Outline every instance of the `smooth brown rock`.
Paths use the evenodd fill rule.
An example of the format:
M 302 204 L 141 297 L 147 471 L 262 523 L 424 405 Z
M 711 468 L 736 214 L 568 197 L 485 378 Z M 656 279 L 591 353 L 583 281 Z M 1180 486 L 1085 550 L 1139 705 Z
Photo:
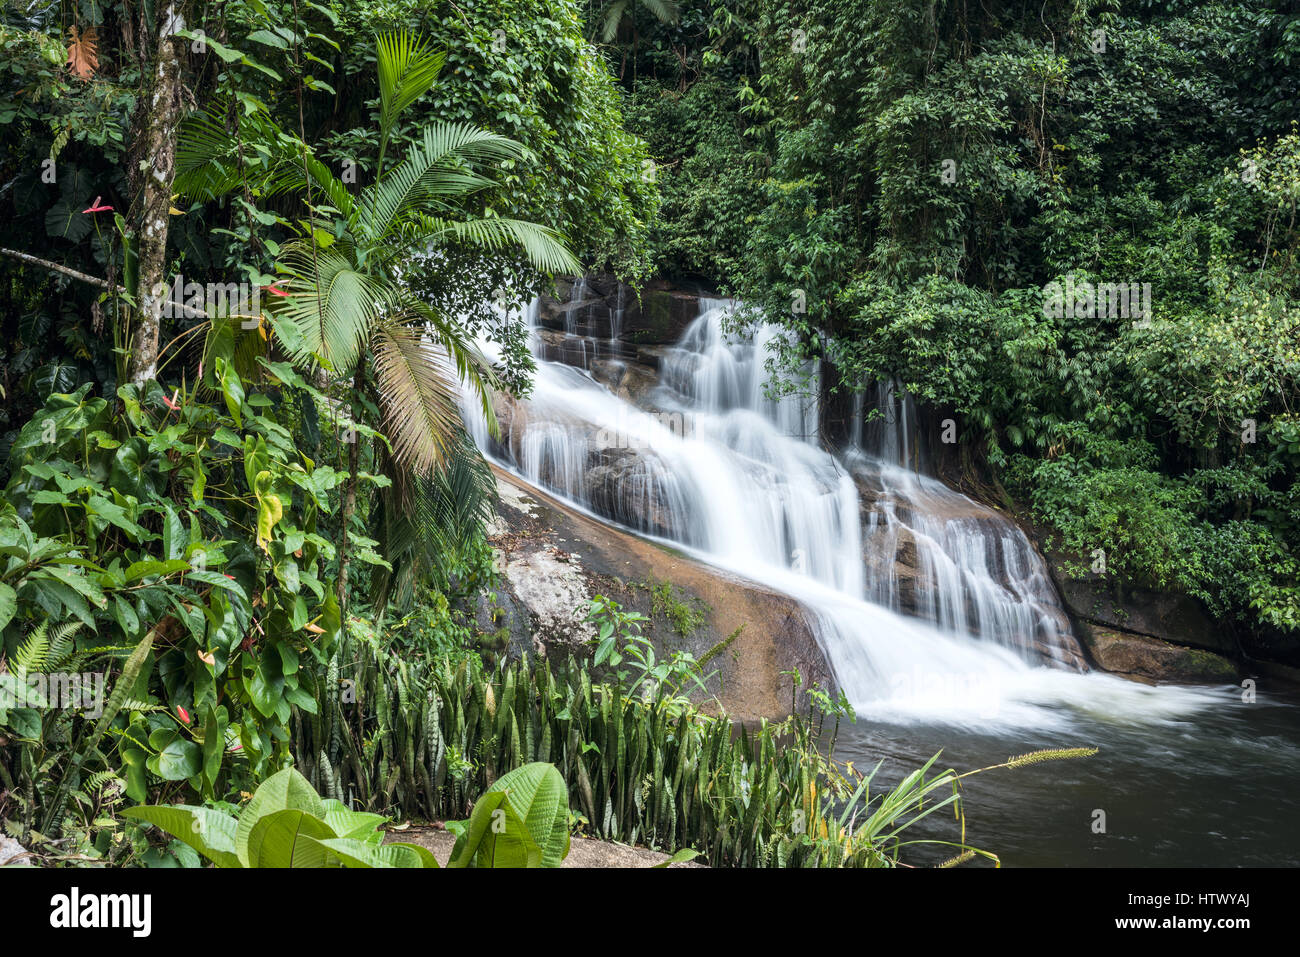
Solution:
M 1212 652 L 1178 645 L 1148 636 L 1093 625 L 1085 622 L 1080 625 L 1078 632 L 1094 659 L 1104 670 L 1128 677 L 1153 681 L 1225 683 L 1234 682 L 1239 674 L 1233 661 Z
M 688 635 L 679 635 L 663 614 L 653 616 L 645 633 L 654 641 L 660 656 L 687 650 L 698 659 L 731 637 L 730 643 L 712 657 L 704 670 L 717 672 L 708 685 L 730 716 L 745 721 L 787 716 L 793 703 L 802 708 L 806 696 L 793 697 L 791 678 L 781 673 L 799 669 L 804 686 L 834 687 L 829 670 L 802 608 L 793 598 L 699 562 L 669 548 L 602 523 L 527 485 L 522 479 L 494 466 L 501 496 L 497 518 L 489 527 L 489 540 L 497 554 L 503 582 L 491 606 L 480 608 L 479 624 L 486 631 L 499 631 L 513 649 L 543 655 L 589 655 L 592 633 L 581 606 L 598 593 L 615 599 L 625 608 L 651 616 L 653 607 L 649 586 L 665 582 L 673 584 L 677 601 L 702 613 L 702 624 Z

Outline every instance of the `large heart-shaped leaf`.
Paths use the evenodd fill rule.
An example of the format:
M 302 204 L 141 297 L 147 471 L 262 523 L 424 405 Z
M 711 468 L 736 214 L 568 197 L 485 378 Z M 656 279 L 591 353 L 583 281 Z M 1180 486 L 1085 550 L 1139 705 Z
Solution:
M 79 207 L 65 198 L 60 200 L 47 211 L 45 219 L 46 232 L 48 236 L 62 238 L 74 243 L 82 240 L 91 232 L 92 224 L 89 216 L 81 211 Z

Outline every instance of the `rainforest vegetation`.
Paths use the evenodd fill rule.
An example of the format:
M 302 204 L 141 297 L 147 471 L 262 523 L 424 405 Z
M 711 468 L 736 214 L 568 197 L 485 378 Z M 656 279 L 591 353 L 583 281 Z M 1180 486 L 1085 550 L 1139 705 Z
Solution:
M 497 485 L 461 420 L 462 394 L 493 424 L 493 393 L 527 394 L 534 365 L 520 308 L 565 275 L 705 281 L 789 330 L 772 389 L 803 390 L 810 358 L 825 364 L 828 404 L 871 381 L 894 380 L 962 435 L 952 481 L 1022 516 L 1075 563 L 1103 560 L 1126 584 L 1192 595 L 1254 656 L 1300 665 L 1300 15 L 1286 1 L 1082 0 L 978 5 L 928 0 L 6 0 L 0 22 L 0 672 L 0 813 L 6 832 L 50 863 L 427 866 L 427 851 L 379 842 L 384 818 L 452 819 L 459 865 L 558 864 L 573 833 L 701 855 L 711 865 L 894 865 L 912 818 L 959 803 L 958 776 L 929 763 L 901 782 L 880 782 L 827 753 L 850 709 L 825 688 L 787 720 L 739 730 L 701 699 L 701 662 L 646 656 L 635 616 L 602 598 L 587 610 L 600 639 L 587 660 L 554 664 L 502 655 L 473 613 L 499 573 L 486 537 Z M 103 676 L 101 708 L 50 708 L 61 677 Z M 955 824 L 953 860 L 976 856 Z M 484 819 L 500 806 L 511 824 L 499 834 Z M 1123 310 L 1095 293 L 1124 289 Z M 1017 768 L 1072 751 L 1011 759 Z M 286 852 L 288 829 L 311 840 Z

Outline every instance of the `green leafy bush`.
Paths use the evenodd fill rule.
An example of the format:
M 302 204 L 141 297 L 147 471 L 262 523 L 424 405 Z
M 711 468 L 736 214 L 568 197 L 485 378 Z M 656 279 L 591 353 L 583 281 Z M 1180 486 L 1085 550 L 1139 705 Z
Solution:
M 20 432 L 10 451 L 5 505 L 0 513 L 0 617 L 5 649 L 11 657 L 39 622 L 72 620 L 83 626 L 72 641 L 76 660 L 106 671 L 121 667 L 108 708 L 97 724 L 76 715 L 60 716 L 78 749 L 57 756 L 40 788 L 53 790 L 32 826 L 48 832 L 59 824 L 69 792 L 77 792 L 84 768 L 112 770 L 132 800 L 144 800 L 151 787 L 182 781 L 194 794 L 217 799 L 271 772 L 288 758 L 290 708 L 316 709 L 315 671 L 303 662 L 327 655 L 341 625 L 329 574 L 336 555 L 334 519 L 343 472 L 303 455 L 282 418 L 303 407 L 306 385 L 285 366 L 271 364 L 261 388 L 218 360 L 212 374 L 221 406 L 197 402 L 197 389 L 167 397 L 158 385 L 120 387 L 116 403 L 89 396 L 89 384 L 69 395 L 56 394 Z M 383 562 L 358 528 L 350 541 L 360 561 Z M 39 735 L 17 735 L 37 746 Z
M 349 809 L 337 800 L 321 798 L 302 775 L 290 767 L 267 777 L 236 816 L 210 807 L 183 805 L 140 806 L 124 810 L 124 817 L 155 825 L 222 868 L 376 867 L 438 868 L 434 854 L 420 845 L 400 842 L 384 843 L 383 816 Z M 469 819 L 447 825 L 458 835 L 448 867 L 557 867 L 568 853 L 569 839 L 563 782 L 552 766 L 530 763 L 500 778 L 477 802 Z

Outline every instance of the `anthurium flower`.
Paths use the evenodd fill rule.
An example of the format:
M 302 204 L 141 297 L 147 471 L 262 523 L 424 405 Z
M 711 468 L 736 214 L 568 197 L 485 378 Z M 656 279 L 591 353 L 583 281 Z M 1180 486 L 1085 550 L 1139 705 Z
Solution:
M 82 211 L 86 214 L 96 213 L 104 211 L 113 211 L 113 206 L 100 205 L 102 197 L 97 195 L 94 201 L 89 208 Z
M 278 280 L 275 282 L 268 286 L 262 287 L 266 290 L 277 296 L 286 297 L 290 296 L 288 292 L 278 288 L 278 284 L 286 280 Z
M 191 721 L 191 717 L 185 708 L 178 705 L 176 709 L 181 719 L 185 724 L 189 724 Z

